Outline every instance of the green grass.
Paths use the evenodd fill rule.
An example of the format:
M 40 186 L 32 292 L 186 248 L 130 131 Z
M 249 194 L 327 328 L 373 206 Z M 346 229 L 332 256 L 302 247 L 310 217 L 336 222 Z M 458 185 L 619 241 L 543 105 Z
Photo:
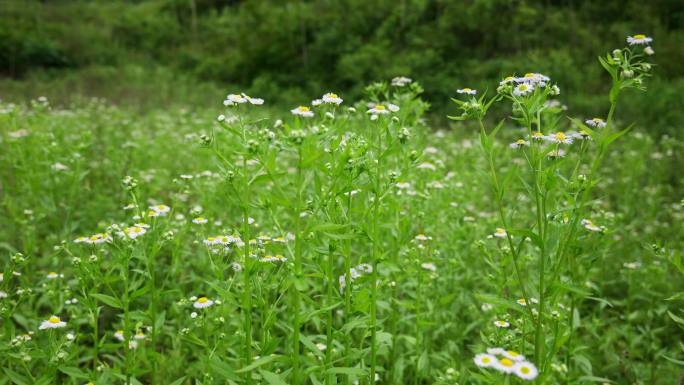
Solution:
M 597 107 L 608 126 L 592 130 L 583 121 L 594 116 L 570 116 L 561 108 L 541 108 L 553 97 L 550 83 L 527 96 L 514 96 L 509 88 L 487 95 L 455 95 L 454 115 L 463 120 L 444 128 L 427 127 L 420 85 L 393 87 L 381 82 L 367 87 L 365 99 L 312 107 L 314 117 L 297 116 L 274 107 L 246 104 L 192 110 L 180 107 L 135 113 L 95 100 L 61 108 L 36 99 L 29 105 L 2 103 L 0 117 L 0 257 L 3 267 L 0 340 L 1 384 L 266 384 L 369 384 L 374 376 L 379 384 L 515 384 L 527 381 L 491 368 L 478 368 L 473 360 L 489 348 L 499 347 L 518 352 L 539 370 L 537 384 L 669 384 L 681 374 L 682 302 L 681 223 L 684 214 L 675 170 L 682 142 L 651 136 L 647 127 L 629 128 L 620 118 L 620 98 L 636 98 L 634 79 L 647 80 L 638 55 L 633 57 L 634 77 L 626 78 L 615 63 L 606 63 L 615 92 Z M 519 150 L 508 145 L 538 130 L 545 134 L 583 130 L 592 138 L 565 144 L 533 141 Z M 367 102 L 400 108 L 371 120 Z M 54 315 L 67 327 L 41 330 L 40 325 Z M 89 244 L 78 238 L 107 233 L 108 242 Z M 491 105 L 507 118 L 501 123 L 485 117 Z M 568 153 L 560 159 L 547 156 L 560 148 Z

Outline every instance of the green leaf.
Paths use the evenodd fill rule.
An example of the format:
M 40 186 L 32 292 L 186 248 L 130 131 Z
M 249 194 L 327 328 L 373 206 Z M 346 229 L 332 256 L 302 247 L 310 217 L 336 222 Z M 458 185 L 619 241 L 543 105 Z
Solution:
M 368 370 L 354 367 L 334 367 L 326 370 L 326 374 L 340 374 L 354 376 L 364 376 L 368 374 Z
M 268 356 L 266 357 L 262 357 L 255 361 L 251 364 L 245 367 L 235 371 L 237 373 L 241 373 L 253 370 L 261 366 L 271 362 L 274 360 L 274 356 Z
M 259 372 L 266 381 L 271 385 L 288 385 L 278 374 L 264 370 L 259 370 Z
M 579 378 L 579 380 L 580 382 L 585 381 L 593 382 L 612 383 L 611 380 L 604 378 L 593 376 L 583 376 Z
M 668 311 L 668 314 L 672 320 L 673 320 L 681 326 L 684 327 L 684 319 L 676 315 L 670 311 Z
M 107 295 L 99 293 L 94 293 L 89 296 L 97 299 L 111 307 L 122 309 L 123 309 L 123 305 L 121 301 L 118 299 L 114 297 Z
M 217 374 L 223 378 L 228 380 L 237 381 L 238 379 L 232 367 L 218 358 L 217 357 L 213 357 L 210 363 L 211 369 L 212 367 L 213 372 Z
M 71 377 L 77 379 L 87 379 L 88 377 L 85 373 L 78 368 L 76 367 L 60 367 L 59 369 L 62 373 L 66 374 Z
M 174 381 L 170 384 L 168 385 L 180 385 L 185 381 L 186 377 L 184 376 Z
M 3 369 L 7 375 L 14 384 L 21 385 L 29 385 L 29 384 L 28 380 L 24 377 L 13 371 L 7 368 Z

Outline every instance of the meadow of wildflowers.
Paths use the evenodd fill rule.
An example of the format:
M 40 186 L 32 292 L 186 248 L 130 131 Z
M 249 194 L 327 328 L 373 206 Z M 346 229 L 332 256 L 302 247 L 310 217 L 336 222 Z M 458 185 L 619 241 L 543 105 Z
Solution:
M 624 47 L 598 57 L 610 87 L 601 116 L 574 116 L 552 74 L 514 73 L 485 90 L 455 87 L 451 129 L 428 126 L 423 116 L 429 107 L 418 81 L 403 76 L 368 86 L 364 100 L 348 100 L 328 89 L 288 111 L 268 107 L 268 95 L 249 96 L 236 90 L 205 110 L 174 109 L 135 115 L 97 100 L 70 108 L 55 108 L 43 97 L 28 105 L 0 104 L 0 197 L 2 201 L 0 224 L 0 384 L 525 384 L 672 384 L 679 380 L 683 363 L 684 297 L 681 224 L 684 217 L 681 192 L 673 191 L 667 170 L 682 144 L 668 138 L 652 139 L 646 127 L 635 127 L 620 119 L 620 94 L 646 88 L 654 54 L 651 36 L 627 36 Z M 499 121 L 487 116 L 493 109 L 507 118 Z

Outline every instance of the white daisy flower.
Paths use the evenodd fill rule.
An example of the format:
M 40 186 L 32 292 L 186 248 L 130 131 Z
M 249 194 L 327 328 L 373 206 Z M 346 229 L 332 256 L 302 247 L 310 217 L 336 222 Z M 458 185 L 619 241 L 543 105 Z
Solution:
M 255 105 L 262 105 L 264 104 L 264 100 L 261 98 L 254 98 L 247 96 L 244 97 L 249 101 L 250 104 Z
M 433 263 L 422 263 L 421 266 L 423 269 L 435 272 L 437 269 L 436 265 Z
M 495 322 L 494 320 L 494 325 L 500 328 L 508 328 L 510 325 L 510 323 L 502 320 L 496 320 Z
M 653 39 L 643 34 L 636 34 L 638 35 L 628 36 L 626 40 L 629 44 L 630 45 L 645 45 L 651 43 Z
M 605 127 L 607 123 L 602 119 L 600 118 L 595 118 L 586 120 L 585 119 L 585 123 L 589 126 L 594 127 L 601 128 Z
M 248 99 L 242 95 L 234 94 L 229 94 L 226 98 L 223 103 L 226 106 L 231 106 L 245 103 L 249 100 Z
M 373 271 L 373 266 L 367 263 L 364 263 L 357 266 L 356 269 L 361 271 L 365 273 L 372 273 Z
M 648 46 L 644 48 L 644 53 L 650 56 L 651 55 L 655 54 L 655 52 L 653 48 L 649 46 Z
M 546 155 L 552 159 L 562 158 L 566 156 L 566 152 L 562 149 L 555 149 Z
M 401 76 L 397 77 L 396 77 L 391 80 L 391 85 L 394 86 L 399 87 L 403 87 L 411 83 L 412 79 L 407 77 Z
M 583 129 L 576 133 L 572 133 L 571 136 L 577 139 L 582 140 L 590 140 L 591 138 L 591 134 L 587 131 Z
M 491 355 L 503 355 L 503 354 L 505 351 L 505 349 L 498 347 L 494 347 L 496 348 L 489 348 L 487 349 L 487 353 Z
M 507 358 L 517 362 L 521 362 L 525 360 L 525 356 L 517 352 L 508 350 L 504 350 L 501 354 Z
M 504 238 L 507 237 L 507 233 L 505 229 L 501 228 L 496 228 L 495 232 L 494 232 L 493 236 L 500 238 Z
M 59 274 L 55 272 L 49 272 L 47 275 L 47 279 L 49 280 L 53 280 L 59 278 L 63 278 L 64 276 L 63 274 Z
M 327 349 L 327 346 L 325 344 L 321 343 L 317 343 L 315 346 L 321 351 L 323 351 Z
M 324 103 L 340 105 L 343 101 L 337 94 L 330 92 L 325 94 L 322 96 L 322 100 Z
M 531 134 L 531 140 L 540 141 L 544 140 L 545 136 L 544 134 L 538 131 L 535 132 Z
M 497 361 L 498 361 L 496 357 L 490 354 L 480 353 L 481 354 L 477 354 L 474 358 L 474 363 L 479 367 L 483 367 L 485 368 L 490 367 L 494 367 Z
M 137 207 L 134 203 L 130 203 L 125 206 L 123 206 L 123 210 L 128 210 L 133 209 Z
M 206 297 L 200 297 L 193 303 L 193 307 L 198 309 L 207 308 L 213 305 L 215 303 L 214 302 Z
M 392 112 L 397 112 L 400 108 L 394 104 L 388 103 L 387 106 L 386 106 L 382 104 L 376 104 L 366 112 L 369 113 L 373 115 L 379 115 L 388 114 Z
M 39 327 L 40 330 L 50 329 L 57 328 L 62 328 L 66 326 L 66 322 L 63 321 L 58 317 L 54 315 L 49 318 L 49 319 L 42 322 Z
M 411 187 L 411 184 L 407 182 L 397 182 L 395 185 L 397 188 L 403 190 L 403 189 L 407 189 Z
M 497 360 L 495 364 L 492 367 L 504 373 L 512 373 L 514 372 L 515 362 L 508 358 L 503 357 Z
M 205 224 L 209 221 L 205 218 L 201 217 L 198 217 L 192 220 L 192 222 L 196 224 Z
M 515 364 L 513 369 L 513 373 L 520 378 L 526 380 L 531 380 L 535 379 L 538 375 L 538 371 L 536 367 L 532 363 L 528 362 L 519 362 Z
M 547 82 L 549 82 L 550 78 L 542 74 L 538 73 L 526 73 L 523 77 L 519 77 L 514 80 L 518 83 L 522 83 L 529 84 L 534 86 L 545 87 Z
M 120 341 L 124 341 L 124 339 L 125 339 L 123 330 L 118 330 L 113 334 L 114 338 L 115 338 Z
M 101 244 L 112 240 L 111 236 L 107 233 L 98 233 L 86 238 L 80 242 L 83 242 L 89 244 Z
M 171 209 L 170 207 L 163 204 L 158 204 L 160 205 L 151 206 L 150 209 L 151 210 L 157 213 L 157 215 L 162 216 L 166 215 Z
M 291 113 L 297 116 L 305 117 L 309 118 L 314 116 L 314 114 L 310 109 L 309 107 L 305 106 L 300 106 L 296 108 L 291 110 Z
M 8 297 L 8 294 L 6 292 L 2 291 L 0 291 L 0 299 L 3 299 Z
M 428 236 L 427 236 L 424 234 L 418 234 L 415 238 L 416 241 L 421 241 L 419 242 L 426 241 L 432 240 L 432 237 Z
M 573 140 L 571 139 L 573 139 L 571 135 L 567 135 L 563 132 L 556 132 L 558 133 L 547 135 L 545 138 L 545 140 L 555 143 L 560 144 L 572 144 Z
M 516 77 L 512 76 L 507 76 L 501 81 L 500 81 L 499 85 L 502 86 L 512 83 L 516 82 Z
M 534 85 L 526 83 L 521 83 L 516 86 L 513 90 L 513 94 L 516 96 L 523 96 L 532 93 L 534 90 Z
M 133 337 L 134 339 L 139 340 L 143 340 L 147 337 L 145 335 L 142 331 L 138 331 Z
M 467 88 L 458 89 L 457 92 L 457 93 L 461 94 L 474 95 L 477 93 L 477 90 L 469 88 L 465 87 Z
M 519 140 L 509 144 L 509 148 L 516 149 L 520 149 L 524 147 L 529 146 L 530 142 L 523 139 L 519 139 Z
M 527 303 L 525 299 L 523 298 L 519 298 L 521 299 L 516 300 L 516 303 L 522 306 L 527 306 Z
M 127 237 L 131 239 L 135 239 L 140 236 L 146 233 L 146 229 L 144 227 L 136 226 L 130 226 L 132 227 L 127 227 L 123 229 L 123 233 L 122 231 L 123 236 Z
M 603 226 L 599 226 L 593 223 L 591 220 L 587 219 L 582 219 L 580 223 L 583 226 L 588 230 L 594 232 L 601 232 L 605 231 L 606 228 Z

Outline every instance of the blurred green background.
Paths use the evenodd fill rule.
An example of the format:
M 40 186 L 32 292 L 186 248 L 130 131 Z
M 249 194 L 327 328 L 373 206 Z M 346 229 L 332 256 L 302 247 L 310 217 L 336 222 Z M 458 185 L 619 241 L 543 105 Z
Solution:
M 684 117 L 684 0 L 629 1 L 611 0 L 598 1 L 432 0 L 161 0 L 139 1 L 105 0 L 95 1 L 59 0 L 52 1 L 0 0 L 0 97 L 7 101 L 19 101 L 44 95 L 54 104 L 66 104 L 84 97 L 103 97 L 118 105 L 144 109 L 182 105 L 192 108 L 217 106 L 226 93 L 244 91 L 267 100 L 270 105 L 291 107 L 333 90 L 349 100 L 359 97 L 366 84 L 404 74 L 422 83 L 432 107 L 431 118 L 440 123 L 451 108 L 449 98 L 460 87 L 494 90 L 500 78 L 511 73 L 542 72 L 552 77 L 562 88 L 561 100 L 569 106 L 569 114 L 591 117 L 605 115 L 608 76 L 598 64 L 597 56 L 625 45 L 625 36 L 642 32 L 654 38 L 656 67 L 646 95 L 634 92 L 624 98 L 619 115 L 657 135 L 668 133 L 682 138 L 680 131 Z

